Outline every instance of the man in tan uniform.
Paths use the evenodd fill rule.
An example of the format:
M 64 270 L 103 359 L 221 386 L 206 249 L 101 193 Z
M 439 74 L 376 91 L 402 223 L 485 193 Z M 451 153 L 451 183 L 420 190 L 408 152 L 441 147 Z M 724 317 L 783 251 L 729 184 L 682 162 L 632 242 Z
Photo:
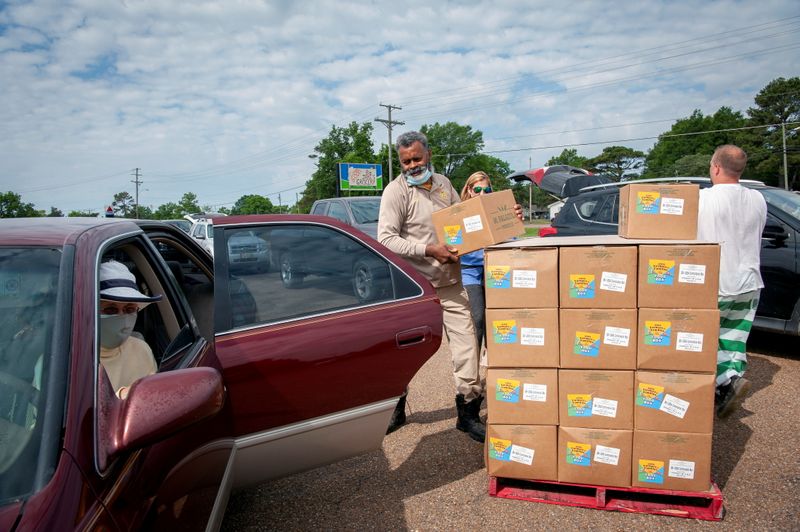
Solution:
M 456 389 L 456 403 L 458 415 L 456 428 L 467 433 L 473 439 L 482 443 L 485 439 L 485 426 L 479 416 L 483 393 L 479 372 L 479 353 L 466 291 L 462 285 L 459 260 L 453 250 L 438 242 L 430 214 L 459 202 L 460 198 L 447 177 L 433 172 L 430 162 L 431 153 L 425 135 L 413 131 L 402 134 L 395 142 L 403 174 L 388 184 L 382 196 L 378 227 L 378 241 L 404 258 L 432 283 L 440 299 L 443 311 L 445 334 L 448 340 L 452 356 Z M 398 405 L 389 428 L 390 433 L 405 422 L 405 394 Z

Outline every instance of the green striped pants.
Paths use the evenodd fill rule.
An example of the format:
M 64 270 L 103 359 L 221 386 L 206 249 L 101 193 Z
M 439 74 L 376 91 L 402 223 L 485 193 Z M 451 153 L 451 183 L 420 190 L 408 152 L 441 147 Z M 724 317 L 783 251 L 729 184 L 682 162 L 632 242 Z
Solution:
M 758 305 L 760 289 L 733 296 L 718 296 L 718 307 L 720 311 L 720 335 L 718 343 L 716 382 L 717 386 L 726 385 L 733 376 L 743 376 L 747 365 L 746 344 L 752 325 Z

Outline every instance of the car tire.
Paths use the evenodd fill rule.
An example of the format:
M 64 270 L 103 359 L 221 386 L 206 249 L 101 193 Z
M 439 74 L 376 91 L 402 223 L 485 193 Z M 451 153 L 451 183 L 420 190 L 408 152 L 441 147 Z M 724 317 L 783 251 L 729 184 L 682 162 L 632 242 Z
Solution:
M 291 252 L 284 252 L 280 258 L 280 274 L 284 287 L 292 289 L 293 288 L 297 288 L 301 286 L 305 277 L 305 274 L 300 272 L 296 261 Z
M 360 303 L 364 303 L 388 298 L 391 291 L 391 281 L 387 265 L 376 260 L 364 259 L 360 259 L 354 264 L 352 276 L 353 282 L 353 293 Z

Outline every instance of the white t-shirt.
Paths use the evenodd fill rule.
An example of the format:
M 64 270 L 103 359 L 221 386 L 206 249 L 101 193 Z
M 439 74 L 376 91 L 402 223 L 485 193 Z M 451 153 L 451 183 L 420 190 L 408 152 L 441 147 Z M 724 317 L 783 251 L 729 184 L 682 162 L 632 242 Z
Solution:
M 101 356 L 100 360 L 107 374 L 115 392 L 118 396 L 124 399 L 127 394 L 127 389 L 137 380 L 145 376 L 156 373 L 157 367 L 151 350 L 148 344 L 139 338 L 132 336 L 126 339 L 118 348 L 107 349 L 101 346 Z
M 765 199 L 758 191 L 744 187 L 738 184 L 718 184 L 700 191 L 698 226 L 698 239 L 721 243 L 719 295 L 724 296 L 736 295 L 759 289 L 764 286 L 759 270 L 760 262 L 761 237 L 766 221 L 767 208 Z

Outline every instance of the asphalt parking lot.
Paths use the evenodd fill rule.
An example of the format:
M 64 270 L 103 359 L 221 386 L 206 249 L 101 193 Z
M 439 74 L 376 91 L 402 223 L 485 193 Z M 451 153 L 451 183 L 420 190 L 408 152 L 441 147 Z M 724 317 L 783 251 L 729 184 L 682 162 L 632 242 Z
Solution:
M 256 530 L 589 530 L 800 530 L 800 433 L 797 429 L 800 406 L 800 339 L 754 332 L 749 343 L 750 361 L 747 377 L 754 383 L 750 396 L 729 420 L 715 422 L 712 472 L 725 500 L 725 516 L 721 523 L 665 516 L 613 512 L 495 498 L 487 494 L 488 479 L 483 463 L 483 447 L 455 429 L 455 413 L 449 354 L 446 344 L 418 373 L 409 387 L 409 424 L 385 438 L 383 449 L 339 463 L 233 493 L 222 528 L 227 531 Z

